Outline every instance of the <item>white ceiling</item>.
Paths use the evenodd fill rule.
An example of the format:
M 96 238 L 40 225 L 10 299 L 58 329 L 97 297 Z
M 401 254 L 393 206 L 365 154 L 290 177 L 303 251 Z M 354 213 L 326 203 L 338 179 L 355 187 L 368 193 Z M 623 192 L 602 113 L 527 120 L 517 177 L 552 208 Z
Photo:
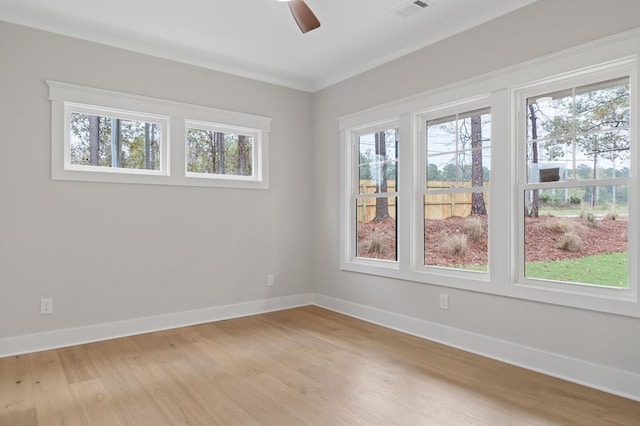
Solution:
M 424 0 L 429 6 L 423 9 L 411 4 L 414 0 L 305 0 L 323 25 L 318 29 L 302 35 L 288 10 L 287 3 L 269 0 L 0 0 L 0 20 L 7 21 L 183 62 L 308 91 L 318 90 L 531 3 L 538 0 Z M 408 5 L 417 11 L 407 17 L 400 16 L 396 11 Z

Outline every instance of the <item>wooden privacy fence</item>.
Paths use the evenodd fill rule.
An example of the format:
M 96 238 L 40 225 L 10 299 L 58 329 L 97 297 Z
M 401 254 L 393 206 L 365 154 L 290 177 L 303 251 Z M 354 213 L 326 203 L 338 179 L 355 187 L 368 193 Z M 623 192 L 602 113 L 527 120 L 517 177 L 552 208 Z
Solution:
M 424 205 L 424 217 L 427 219 L 442 219 L 453 216 L 465 217 L 471 215 L 472 193 L 468 193 L 438 194 L 432 194 L 425 196 Z M 357 203 L 357 220 L 362 223 L 372 221 L 376 216 L 376 198 L 358 198 Z M 375 181 L 371 180 L 360 180 L 360 194 L 370 194 L 375 193 L 377 187 Z M 388 213 L 391 217 L 396 218 L 396 197 L 387 198 Z M 455 182 L 443 182 L 439 181 L 435 182 L 428 182 L 429 189 L 454 187 Z M 395 181 L 387 181 L 387 192 L 395 192 Z M 484 193 L 485 206 L 488 212 L 489 209 L 487 193 Z

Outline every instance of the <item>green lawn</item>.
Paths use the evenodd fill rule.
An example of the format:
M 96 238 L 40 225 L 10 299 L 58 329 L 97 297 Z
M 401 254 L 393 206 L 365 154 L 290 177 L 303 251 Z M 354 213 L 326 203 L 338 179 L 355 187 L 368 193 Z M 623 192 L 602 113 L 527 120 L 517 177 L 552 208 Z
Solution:
M 529 278 L 535 278 L 571 282 L 591 284 L 621 288 L 627 287 L 628 283 L 628 278 L 627 274 L 628 266 L 628 257 L 627 253 L 611 253 L 574 259 L 570 259 L 561 261 L 548 261 L 530 262 L 526 264 L 526 276 Z

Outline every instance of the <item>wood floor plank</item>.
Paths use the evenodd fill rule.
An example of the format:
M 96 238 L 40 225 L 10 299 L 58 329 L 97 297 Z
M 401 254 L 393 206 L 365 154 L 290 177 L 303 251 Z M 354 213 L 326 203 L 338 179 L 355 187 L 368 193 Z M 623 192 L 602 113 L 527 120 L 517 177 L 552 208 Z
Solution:
M 0 360 L 0 425 L 166 425 L 291 424 L 330 425 L 585 425 L 640 426 L 640 403 L 530 371 L 368 323 L 317 307 L 310 306 L 136 336 Z
M 140 382 L 134 376 L 130 368 L 129 360 L 133 358 L 138 349 L 131 338 L 125 338 L 87 345 L 87 352 L 95 365 L 96 371 L 105 390 L 110 396 L 110 404 L 120 423 L 135 426 L 169 426 L 170 422 L 162 413 L 159 407 Z
M 169 421 L 170 425 L 201 425 L 212 424 L 214 420 L 209 417 L 204 409 L 200 406 L 168 375 L 156 364 L 146 357 L 141 357 L 134 359 L 130 359 L 131 363 L 130 367 L 133 374 L 153 399 L 160 410 Z
M 36 408 L 31 379 L 31 373 L 29 365 L 29 358 L 27 354 L 26 356 L 17 356 L 0 359 L 0 425 L 23 425 L 28 426 L 37 424 Z
M 113 410 L 110 401 L 111 398 L 99 379 L 92 379 L 70 384 L 69 386 L 79 412 L 81 419 L 82 425 L 109 426 L 122 426 L 127 423 L 122 423 Z
M 65 374 L 69 383 L 79 383 L 85 381 L 93 380 L 97 378 L 97 373 L 92 361 L 87 353 L 84 345 L 80 345 L 61 349 L 58 351 Z
M 166 370 L 186 393 L 204 410 L 211 419 L 211 424 L 227 425 L 231 424 L 254 425 L 259 425 L 260 422 L 239 406 L 221 390 L 220 379 L 226 375 L 214 368 L 210 370 L 194 369 L 193 365 L 187 361 L 177 361 L 164 365 Z
M 52 425 L 82 425 L 81 418 L 78 412 L 60 360 L 58 351 L 53 350 L 30 354 L 30 365 L 38 423 L 39 426 Z

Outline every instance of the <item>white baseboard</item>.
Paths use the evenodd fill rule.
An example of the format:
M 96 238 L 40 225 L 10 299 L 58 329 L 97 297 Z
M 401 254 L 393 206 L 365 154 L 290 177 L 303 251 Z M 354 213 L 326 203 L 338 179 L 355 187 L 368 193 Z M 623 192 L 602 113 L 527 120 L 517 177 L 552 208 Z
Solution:
M 313 294 L 301 294 L 292 296 L 254 301 L 162 315 L 60 330 L 0 339 L 0 358 L 5 357 L 82 344 L 162 330 L 257 314 L 313 304 Z
M 507 363 L 634 400 L 640 401 L 640 374 L 617 369 L 594 363 L 553 353 L 498 339 L 394 313 L 318 294 L 314 294 L 315 305 L 386 327 Z

